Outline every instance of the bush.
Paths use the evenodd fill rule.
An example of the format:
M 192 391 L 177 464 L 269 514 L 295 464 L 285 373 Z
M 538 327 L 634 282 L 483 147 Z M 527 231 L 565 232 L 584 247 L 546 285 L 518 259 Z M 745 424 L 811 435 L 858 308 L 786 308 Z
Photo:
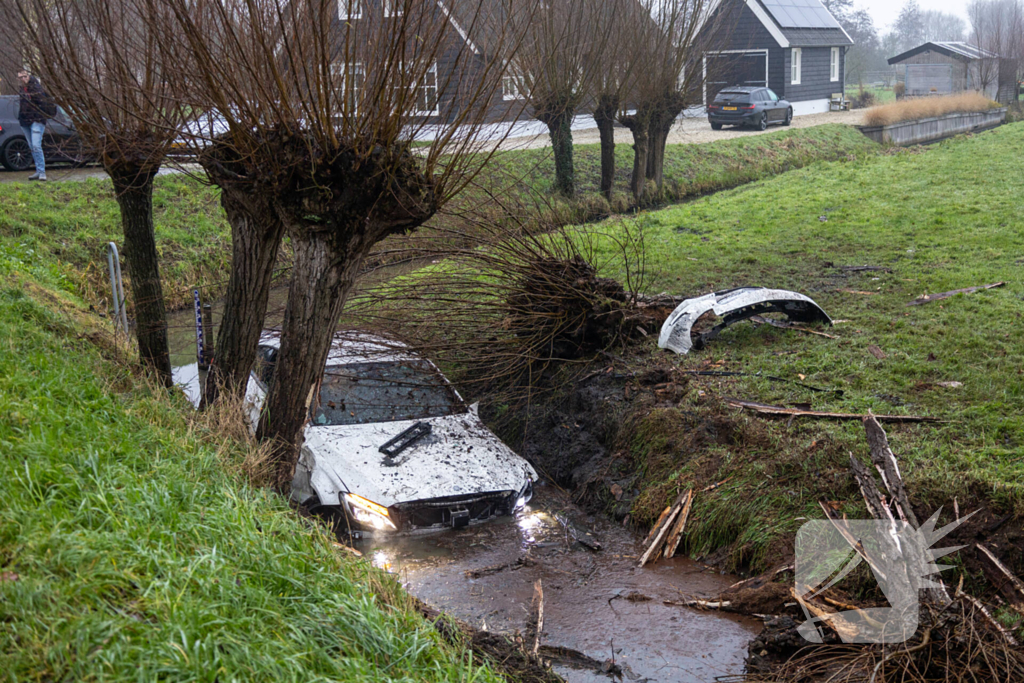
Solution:
M 897 82 L 893 88 L 894 94 L 897 100 L 902 99 L 905 95 L 905 83 L 901 83 Z
M 935 117 L 953 113 L 982 112 L 1000 106 L 979 93 L 964 93 L 966 94 L 910 99 L 905 99 L 897 103 L 874 107 L 865 113 L 865 124 L 869 126 L 883 126 L 902 122 Z
M 876 97 L 873 92 L 864 90 L 862 89 L 852 100 L 851 104 L 853 109 L 859 109 L 873 107 L 876 103 Z

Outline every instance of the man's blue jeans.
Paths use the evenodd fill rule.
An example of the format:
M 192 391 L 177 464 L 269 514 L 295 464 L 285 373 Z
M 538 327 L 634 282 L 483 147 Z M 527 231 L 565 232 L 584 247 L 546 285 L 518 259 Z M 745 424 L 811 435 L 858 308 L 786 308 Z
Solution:
M 40 122 L 34 122 L 26 132 L 37 175 L 38 174 L 45 174 L 45 159 L 42 147 L 42 142 L 45 129 L 45 124 Z

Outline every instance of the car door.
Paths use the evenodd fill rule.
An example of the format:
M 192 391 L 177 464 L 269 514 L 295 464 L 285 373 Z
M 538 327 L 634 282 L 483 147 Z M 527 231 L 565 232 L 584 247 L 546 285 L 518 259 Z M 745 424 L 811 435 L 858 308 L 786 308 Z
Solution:
M 787 107 L 783 106 L 779 98 L 771 89 L 767 89 L 765 92 L 769 101 L 768 106 L 771 107 L 772 114 L 770 116 L 770 121 L 781 121 L 785 120 Z
M 44 133 L 43 144 L 45 154 L 48 159 L 67 158 L 74 159 L 79 155 L 78 138 L 69 117 L 62 108 L 59 106 L 55 117 L 48 119 Z

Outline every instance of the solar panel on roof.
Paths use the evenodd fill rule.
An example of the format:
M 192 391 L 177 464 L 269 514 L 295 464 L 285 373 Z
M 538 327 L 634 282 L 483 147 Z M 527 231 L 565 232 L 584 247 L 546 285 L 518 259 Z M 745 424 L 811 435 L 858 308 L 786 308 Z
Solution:
M 819 0 L 761 0 L 766 8 L 782 28 L 841 28 L 831 14 L 822 4 Z

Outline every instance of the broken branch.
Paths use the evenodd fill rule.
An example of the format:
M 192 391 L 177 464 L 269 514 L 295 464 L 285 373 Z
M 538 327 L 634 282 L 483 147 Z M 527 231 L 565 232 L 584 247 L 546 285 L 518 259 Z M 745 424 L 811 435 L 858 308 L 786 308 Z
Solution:
M 937 418 L 923 416 L 871 415 L 848 413 L 838 413 L 793 409 L 770 405 L 729 397 L 723 397 L 724 401 L 731 406 L 751 410 L 763 415 L 793 417 L 813 417 L 825 419 L 848 420 L 863 420 L 869 417 L 873 417 L 880 422 L 931 423 L 945 422 Z
M 980 291 L 1001 287 L 1005 285 L 1005 282 L 997 282 L 997 283 L 949 291 L 931 295 L 924 295 L 906 304 L 909 306 L 919 305 L 931 302 L 950 298 L 958 294 L 971 294 Z

